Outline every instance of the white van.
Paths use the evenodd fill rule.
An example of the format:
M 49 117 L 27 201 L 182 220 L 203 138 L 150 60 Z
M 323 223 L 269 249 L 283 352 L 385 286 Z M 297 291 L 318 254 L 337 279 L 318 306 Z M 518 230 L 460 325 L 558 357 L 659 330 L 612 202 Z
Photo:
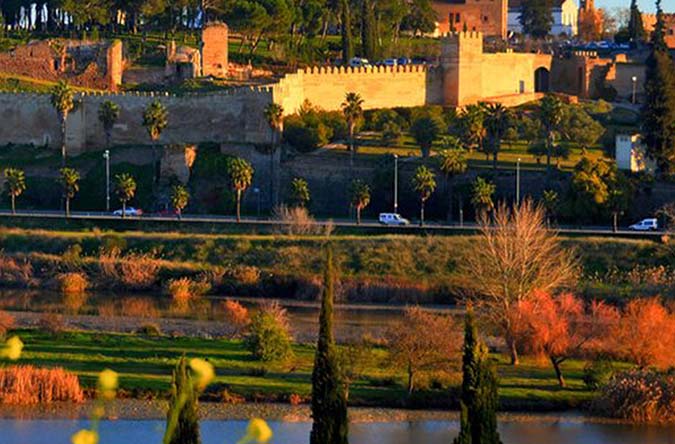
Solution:
M 629 230 L 638 231 L 656 231 L 658 228 L 658 223 L 656 218 L 647 218 L 635 224 L 628 226 Z
M 385 225 L 393 225 L 398 226 L 405 225 L 409 225 L 410 221 L 404 218 L 398 213 L 379 213 L 379 223 Z

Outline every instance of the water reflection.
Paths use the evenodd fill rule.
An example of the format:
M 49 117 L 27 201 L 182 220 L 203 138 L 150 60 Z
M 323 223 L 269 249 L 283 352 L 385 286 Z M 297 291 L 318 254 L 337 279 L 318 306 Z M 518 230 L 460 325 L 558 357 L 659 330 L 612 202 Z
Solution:
M 557 421 L 529 421 L 523 422 L 503 421 L 499 424 L 504 444 L 675 444 L 675 427 L 644 426 L 592 423 L 565 419 Z M 457 421 L 419 421 L 352 424 L 350 440 L 351 444 L 448 444 L 457 435 L 459 428 Z M 42 444 L 67 443 L 71 433 L 86 425 L 86 421 L 60 420 L 0 420 L 0 444 Z M 156 420 L 120 420 L 116 421 L 104 421 L 101 425 L 101 444 L 144 444 L 161 441 L 164 422 Z M 246 421 L 202 421 L 202 435 L 204 444 L 232 444 L 245 433 Z M 275 435 L 274 444 L 303 444 L 308 442 L 310 424 L 306 422 L 278 422 L 271 421 Z

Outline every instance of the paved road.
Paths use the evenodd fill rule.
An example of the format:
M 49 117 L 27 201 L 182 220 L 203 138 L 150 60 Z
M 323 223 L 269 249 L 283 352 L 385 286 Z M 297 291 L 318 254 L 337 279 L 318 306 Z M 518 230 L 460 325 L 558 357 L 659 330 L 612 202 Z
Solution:
M 72 211 L 70 217 L 77 220 L 136 221 L 153 221 L 169 223 L 178 221 L 177 216 L 148 214 L 138 217 L 127 216 L 124 220 L 119 216 L 103 212 L 92 212 Z M 576 227 L 563 226 L 556 228 L 560 233 L 567 234 L 590 235 L 615 235 L 628 237 L 661 236 L 664 232 L 637 232 L 624 229 L 614 232 L 608 226 L 588 226 Z M 382 225 L 375 220 L 363 220 L 358 226 L 355 221 L 347 219 L 321 219 L 316 221 L 321 224 L 331 224 L 336 227 L 345 227 L 379 229 L 389 232 L 393 230 L 398 232 L 415 231 L 420 229 L 419 225 L 413 224 L 406 226 L 395 227 Z M 181 223 L 200 223 L 237 224 L 235 216 L 184 214 L 181 218 Z M 62 219 L 64 216 L 62 211 L 19 211 L 14 215 L 8 210 L 0 210 L 0 217 L 12 217 L 46 219 Z M 474 223 L 466 223 L 462 226 L 442 224 L 435 222 L 428 222 L 422 228 L 426 231 L 439 231 L 474 232 L 478 226 Z M 257 218 L 242 218 L 240 223 L 249 225 L 278 226 L 283 225 L 283 222 L 277 220 Z

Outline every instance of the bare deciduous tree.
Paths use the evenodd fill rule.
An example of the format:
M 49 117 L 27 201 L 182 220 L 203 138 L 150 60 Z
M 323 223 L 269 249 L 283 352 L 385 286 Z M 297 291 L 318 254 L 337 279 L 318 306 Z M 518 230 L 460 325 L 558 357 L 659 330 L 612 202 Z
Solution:
M 474 299 L 478 312 L 505 340 L 513 365 L 518 365 L 517 334 L 522 327 L 517 308 L 520 302 L 533 297 L 535 290 L 551 292 L 574 283 L 577 273 L 577 262 L 572 252 L 562 247 L 556 232 L 546 228 L 544 209 L 528 199 L 522 202 L 520 206 L 512 209 L 502 204 L 495 211 L 492 225 L 486 213 L 480 219 L 480 236 L 475 248 L 469 249 L 459 263 L 460 272 L 467 281 L 468 296 Z
M 389 329 L 387 335 L 392 355 L 392 360 L 399 365 L 406 367 L 408 392 L 412 393 L 415 387 L 416 378 L 420 372 L 446 369 L 450 369 L 455 361 L 454 356 L 458 355 L 462 342 L 459 329 L 451 317 L 443 315 L 437 315 L 423 310 L 418 307 L 407 307 L 403 319 Z

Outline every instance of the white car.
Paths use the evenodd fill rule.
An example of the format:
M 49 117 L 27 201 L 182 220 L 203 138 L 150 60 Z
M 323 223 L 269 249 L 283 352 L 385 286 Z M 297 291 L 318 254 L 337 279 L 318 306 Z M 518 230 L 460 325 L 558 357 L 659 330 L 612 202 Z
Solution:
M 404 218 L 398 213 L 379 213 L 379 223 L 385 225 L 401 226 L 402 225 L 409 225 L 410 221 Z
M 350 58 L 349 65 L 351 67 L 355 67 L 353 68 L 360 67 L 367 67 L 371 66 L 369 60 L 364 58 L 355 57 L 351 59 Z
M 124 211 L 124 216 L 141 216 L 143 213 L 141 209 L 137 209 L 133 207 L 127 207 Z M 122 216 L 123 211 L 122 209 L 118 209 L 113 212 L 113 215 L 118 216 Z
M 656 231 L 658 228 L 658 223 L 656 218 L 648 218 L 627 227 L 631 230 L 636 231 Z

